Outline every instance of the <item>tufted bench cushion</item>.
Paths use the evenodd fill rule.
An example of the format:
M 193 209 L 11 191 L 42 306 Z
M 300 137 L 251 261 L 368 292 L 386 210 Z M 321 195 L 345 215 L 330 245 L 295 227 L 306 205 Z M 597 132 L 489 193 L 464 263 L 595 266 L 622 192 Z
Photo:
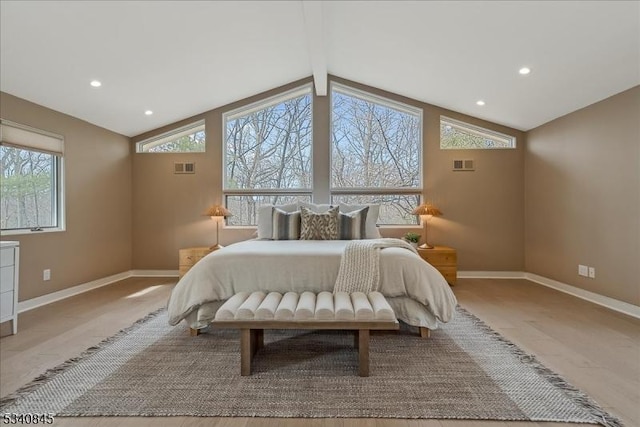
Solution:
M 381 293 L 373 292 L 367 295 L 360 292 L 350 294 L 343 292 L 333 294 L 329 292 L 321 292 L 317 294 L 306 292 L 300 294 L 293 292 L 288 292 L 283 295 L 277 292 L 271 292 L 267 294 L 263 292 L 240 292 L 228 299 L 218 310 L 215 316 L 215 321 L 242 320 L 277 320 L 281 321 L 328 320 L 357 321 L 374 320 L 395 321 L 396 317 L 391 307 Z

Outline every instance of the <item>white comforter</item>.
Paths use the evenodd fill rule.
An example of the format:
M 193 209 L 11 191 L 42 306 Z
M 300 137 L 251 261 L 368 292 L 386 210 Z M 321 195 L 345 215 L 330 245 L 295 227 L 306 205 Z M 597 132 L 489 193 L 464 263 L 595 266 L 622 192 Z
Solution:
M 288 240 L 284 241 L 271 241 L 251 240 L 234 244 L 211 253 L 201 260 L 182 277 L 173 290 L 168 303 L 169 323 L 175 325 L 193 315 L 213 302 L 226 300 L 238 292 L 259 290 L 280 292 L 309 290 L 313 292 L 332 291 L 338 274 L 342 254 L 348 241 L 337 240 L 325 241 Z M 453 315 L 457 301 L 445 279 L 437 270 L 414 253 L 403 248 L 392 247 L 380 250 L 380 280 L 379 291 L 389 298 L 407 297 L 420 304 L 411 303 L 413 307 L 421 309 L 407 312 L 406 308 L 398 308 L 396 314 L 400 319 L 417 326 L 428 326 L 433 328 L 434 318 L 441 322 L 448 322 Z M 419 319 L 423 307 L 430 321 Z M 207 314 L 212 320 L 214 312 Z M 194 316 L 199 318 L 202 325 L 202 316 Z

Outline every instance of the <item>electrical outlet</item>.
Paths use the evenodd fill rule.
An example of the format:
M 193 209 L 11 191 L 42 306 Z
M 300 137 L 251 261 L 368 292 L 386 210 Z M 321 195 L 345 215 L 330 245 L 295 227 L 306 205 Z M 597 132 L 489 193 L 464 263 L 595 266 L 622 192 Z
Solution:
M 51 278 L 51 271 L 50 269 L 47 269 L 43 270 L 43 280 L 45 281 L 49 281 Z
M 588 277 L 588 267 L 585 265 L 578 265 L 578 274 L 581 276 Z
M 588 270 L 588 277 L 591 278 L 595 278 L 595 268 L 593 267 L 589 267 Z

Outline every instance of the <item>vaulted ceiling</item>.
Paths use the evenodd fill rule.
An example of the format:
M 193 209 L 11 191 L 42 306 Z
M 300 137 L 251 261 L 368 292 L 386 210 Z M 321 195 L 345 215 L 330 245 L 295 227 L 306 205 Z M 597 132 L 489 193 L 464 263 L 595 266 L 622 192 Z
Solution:
M 526 130 L 640 84 L 640 1 L 471 1 L 467 2 L 371 1 L 62 1 L 0 1 L 0 90 L 120 133 L 130 137 L 313 74 L 318 93 L 326 92 L 327 73 L 515 128 Z M 520 76 L 518 69 L 529 66 L 531 74 Z M 89 86 L 92 79 L 103 82 L 100 88 Z

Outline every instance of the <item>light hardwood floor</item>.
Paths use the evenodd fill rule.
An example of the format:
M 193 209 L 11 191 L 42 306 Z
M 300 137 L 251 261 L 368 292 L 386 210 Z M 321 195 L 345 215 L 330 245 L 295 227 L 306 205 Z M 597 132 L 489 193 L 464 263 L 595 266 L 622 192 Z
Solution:
M 599 404 L 631 426 L 640 426 L 640 321 L 525 280 L 460 279 L 454 289 L 461 305 L 483 320 L 496 330 L 595 399 Z M 31 380 L 40 373 L 65 361 L 165 304 L 170 291 L 176 279 L 148 278 L 134 278 L 20 314 L 18 335 L 0 338 L 0 395 L 5 396 Z M 569 425 L 576 424 L 442 420 L 330 419 L 199 418 L 182 417 L 168 418 L 105 418 L 57 418 L 54 425 L 65 426 L 215 426 L 248 427 L 264 426 L 345 427 L 373 426 L 378 427 L 462 427 Z M 2 330 L 6 332 L 8 325 L 2 324 Z

